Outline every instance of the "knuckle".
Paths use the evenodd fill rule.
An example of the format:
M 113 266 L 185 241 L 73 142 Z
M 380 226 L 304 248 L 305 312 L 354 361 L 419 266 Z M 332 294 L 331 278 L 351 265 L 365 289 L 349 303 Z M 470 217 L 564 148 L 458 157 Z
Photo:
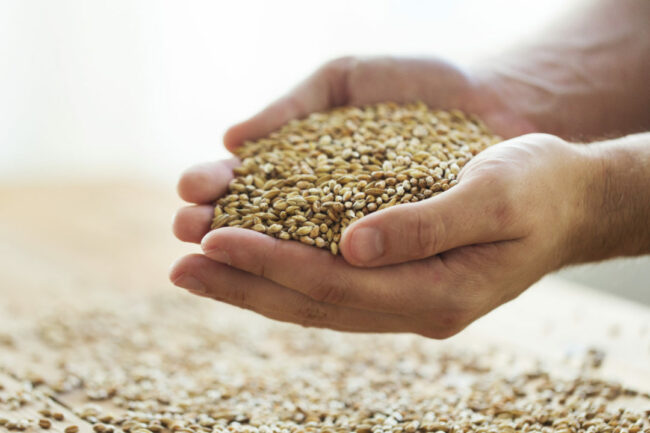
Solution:
M 330 105 L 335 106 L 343 105 L 349 102 L 348 99 L 350 87 L 349 80 L 351 73 L 358 61 L 355 57 L 346 56 L 337 58 L 326 63 L 317 72 L 327 84 Z
M 254 274 L 262 278 L 269 279 L 273 279 L 274 275 L 273 271 L 274 267 L 273 259 L 276 257 L 280 257 L 282 253 L 281 248 L 283 246 L 279 240 L 273 239 L 271 243 L 271 247 L 267 249 L 258 262 L 256 267 L 253 271 Z
M 418 333 L 426 337 L 440 340 L 450 338 L 458 333 L 469 323 L 466 319 L 464 314 L 459 312 L 442 312 L 444 313 L 437 314 L 433 321 L 431 321 L 422 329 Z
M 410 206 L 405 206 L 400 211 L 400 218 L 403 222 L 402 227 L 395 242 L 398 246 L 406 241 L 405 245 L 410 255 L 425 256 L 429 256 L 440 252 L 440 248 L 445 244 L 445 238 L 447 231 L 445 219 L 440 213 L 427 211 L 426 207 L 429 203 L 417 203 Z
M 551 134 L 545 133 L 530 133 L 522 136 L 521 139 L 525 142 L 553 143 L 558 143 L 564 141 L 559 137 Z
M 247 290 L 239 288 L 235 288 L 230 290 L 228 294 L 228 299 L 233 303 L 241 307 L 252 309 L 252 305 L 249 305 L 249 301 L 248 297 Z
M 322 326 L 320 324 L 327 320 L 328 316 L 327 312 L 322 308 L 316 305 L 310 303 L 304 306 L 298 310 L 297 315 L 298 324 L 304 327 L 309 327 Z
M 351 67 L 352 64 L 357 61 L 356 57 L 352 56 L 341 56 L 328 61 L 321 67 L 321 70 L 326 73 L 339 73 L 346 70 Z
M 321 325 L 312 320 L 304 319 L 300 319 L 296 321 L 297 322 L 295 323 L 304 328 L 322 328 L 325 327 Z
M 346 298 L 347 286 L 343 281 L 341 277 L 336 277 L 332 278 L 322 279 L 315 283 L 310 292 L 310 297 L 316 301 L 328 304 L 342 304 Z
M 435 339 L 445 339 L 457 334 L 478 317 L 477 311 L 480 311 L 480 300 L 468 298 L 463 295 L 460 299 L 457 295 L 452 295 L 446 299 L 440 299 L 441 307 L 424 311 L 415 315 L 416 321 L 416 332 L 421 335 Z
M 414 212 L 415 220 L 415 240 L 414 245 L 420 253 L 425 254 L 434 249 L 433 244 L 437 236 L 433 235 L 435 225 L 431 219 L 427 217 L 426 218 L 422 212 Z
M 568 142 L 557 136 L 545 133 L 530 133 L 532 134 L 527 134 L 518 138 L 518 144 L 523 144 L 522 148 L 525 147 L 531 152 L 536 152 L 545 153 L 550 151 L 552 152 L 556 151 L 565 146 Z
M 443 215 L 437 213 L 427 214 L 424 212 L 416 212 L 416 233 L 417 239 L 416 246 L 421 253 L 428 255 L 439 253 L 441 249 L 446 243 L 446 238 L 448 230 Z
M 291 95 L 286 96 L 284 101 L 284 105 L 285 109 L 284 113 L 286 117 L 291 118 L 296 117 L 299 113 L 303 113 L 307 110 L 303 101 L 298 95 L 294 94 L 289 94 Z
M 455 330 L 451 328 L 437 328 L 433 329 L 428 329 L 423 332 L 418 333 L 425 337 L 438 340 L 442 340 L 447 339 L 457 334 L 459 331 Z

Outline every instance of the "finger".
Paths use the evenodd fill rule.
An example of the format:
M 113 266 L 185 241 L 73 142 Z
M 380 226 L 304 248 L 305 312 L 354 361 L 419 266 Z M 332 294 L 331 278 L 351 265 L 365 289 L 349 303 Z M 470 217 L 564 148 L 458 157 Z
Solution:
M 247 140 L 253 140 L 267 135 L 292 119 L 301 118 L 313 112 L 320 111 L 336 106 L 345 104 L 347 100 L 347 75 L 353 62 L 352 58 L 343 58 L 328 63 L 313 74 L 289 93 L 275 102 L 253 117 L 230 128 L 224 136 L 224 145 L 231 151 Z
M 380 57 L 367 59 L 343 58 L 329 62 L 287 95 L 274 103 L 252 118 L 230 128 L 224 136 L 224 143 L 231 152 L 245 141 L 262 137 L 277 129 L 291 119 L 304 117 L 309 113 L 347 104 L 359 106 L 378 102 L 391 101 L 398 103 L 421 101 L 439 108 L 462 108 L 467 100 L 466 91 L 470 87 L 468 79 L 463 71 L 446 62 L 439 60 L 407 58 Z
M 361 310 L 330 305 L 318 302 L 304 295 L 267 280 L 214 261 L 202 255 L 191 255 L 182 258 L 172 266 L 170 277 L 175 284 L 199 295 L 208 297 L 257 312 L 273 319 L 309 326 L 324 327 L 338 330 L 362 332 L 407 332 L 406 319 L 402 316 Z
M 191 203 L 203 204 L 212 202 L 227 192 L 228 185 L 233 176 L 232 170 L 240 164 L 239 160 L 235 158 L 199 164 L 187 169 L 181 176 L 177 186 L 177 190 L 180 197 L 184 200 Z
M 333 256 L 328 251 L 322 250 L 293 241 L 284 241 L 250 230 L 226 227 L 209 232 L 202 241 L 202 248 L 209 258 L 232 266 L 255 275 L 260 276 L 297 291 L 319 302 L 369 310 L 387 312 L 404 311 L 421 307 L 425 299 L 431 299 L 427 289 L 429 283 L 441 282 L 443 276 L 435 274 L 421 265 L 422 269 L 416 269 L 416 265 L 394 267 L 383 269 L 363 269 L 354 267 L 345 262 L 340 256 Z M 423 284 L 418 278 L 426 279 L 427 284 Z
M 421 259 L 458 247 L 472 244 L 514 239 L 523 235 L 515 222 L 506 201 L 499 198 L 501 194 L 491 182 L 483 182 L 479 177 L 460 183 L 455 187 L 435 197 L 416 203 L 399 205 L 365 216 L 348 227 L 341 239 L 341 251 L 347 261 L 356 266 L 381 266 Z
M 201 240 L 210 229 L 211 223 L 214 213 L 214 207 L 207 205 L 200 205 L 198 206 L 189 206 L 181 208 L 177 211 L 172 224 L 174 235 L 180 240 L 186 242 L 199 243 Z

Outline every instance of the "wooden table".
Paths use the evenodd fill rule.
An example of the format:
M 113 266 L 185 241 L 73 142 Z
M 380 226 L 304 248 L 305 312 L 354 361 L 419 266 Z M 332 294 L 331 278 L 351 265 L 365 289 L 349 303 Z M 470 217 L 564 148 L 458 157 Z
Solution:
M 135 181 L 119 183 L 52 184 L 0 186 L 0 386 L 21 388 L 35 369 L 46 378 L 56 359 L 56 354 L 23 337 L 34 319 L 51 311 L 85 311 L 99 305 L 139 302 L 162 293 L 188 300 L 189 296 L 171 285 L 167 279 L 167 269 L 174 258 L 198 248 L 177 242 L 169 229 L 174 209 L 180 204 L 172 188 Z M 458 336 L 442 343 L 478 347 L 489 344 L 549 361 L 562 371 L 571 356 L 595 348 L 606 353 L 603 364 L 596 374 L 650 394 L 650 308 L 566 282 L 550 275 L 515 300 L 478 321 Z M 204 308 L 214 308 L 241 325 L 267 326 L 271 321 L 256 318 L 250 313 L 191 297 L 191 301 Z M 75 400 L 74 393 L 61 392 L 52 403 L 66 413 L 67 402 Z M 647 398 L 639 403 L 650 409 Z

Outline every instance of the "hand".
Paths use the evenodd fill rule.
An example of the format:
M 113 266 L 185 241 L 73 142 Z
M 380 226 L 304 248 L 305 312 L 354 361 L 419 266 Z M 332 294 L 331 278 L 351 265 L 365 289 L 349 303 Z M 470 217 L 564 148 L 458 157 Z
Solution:
M 456 108 L 478 115 L 496 133 L 505 138 L 509 138 L 536 130 L 534 125 L 508 106 L 498 95 L 508 94 L 511 100 L 517 91 L 518 85 L 507 92 L 501 80 L 491 81 L 494 74 L 488 71 L 465 71 L 440 60 L 379 58 L 369 59 L 341 58 L 326 64 L 291 92 L 252 118 L 229 129 L 224 138 L 225 146 L 231 151 L 245 141 L 263 137 L 292 119 L 303 117 L 312 112 L 319 111 L 342 105 L 361 105 L 387 101 L 402 102 L 422 101 L 435 108 Z M 232 170 L 237 164 L 237 159 L 198 165 L 187 170 L 179 180 L 178 191 L 181 198 L 196 205 L 183 208 L 178 211 L 174 225 L 174 232 L 180 240 L 198 243 L 209 230 L 213 212 L 212 203 L 226 191 L 229 180 L 233 177 Z
M 588 162 L 581 149 L 554 136 L 531 134 L 506 141 L 481 153 L 462 170 L 457 186 L 438 196 L 418 203 L 396 206 L 367 216 L 351 225 L 342 236 L 341 249 L 345 259 L 295 242 L 282 241 L 250 230 L 225 227 L 208 233 L 201 243 L 206 256 L 189 256 L 178 262 L 171 274 L 175 283 L 196 293 L 255 311 L 275 319 L 348 331 L 412 332 L 435 338 L 445 338 L 458 332 L 479 317 L 516 296 L 545 274 L 571 261 L 579 223 L 585 220 L 584 202 Z
M 482 304 L 480 312 L 464 302 L 460 291 L 451 303 L 437 299 L 445 290 L 440 269 L 419 263 L 369 270 L 354 268 L 341 259 L 294 242 L 282 242 L 245 230 L 228 228 L 213 232 L 205 238 L 203 245 L 209 252 L 206 256 L 194 255 L 183 258 L 172 269 L 171 278 L 178 285 L 203 290 L 206 295 L 257 311 L 270 317 L 310 325 L 361 331 L 408 331 L 442 337 L 460 329 L 465 310 L 473 310 L 475 318 L 509 298 Z M 439 108 L 458 108 L 480 115 L 496 133 L 511 136 L 534 129 L 529 122 L 508 111 L 478 74 L 467 73 L 440 61 L 378 59 L 370 60 L 341 59 L 326 65 L 292 92 L 253 118 L 230 129 L 224 139 L 226 146 L 233 149 L 244 141 L 265 135 L 292 118 L 343 104 L 360 105 L 387 100 L 404 102 L 418 99 Z M 199 242 L 208 231 L 213 212 L 212 202 L 226 191 L 236 159 L 197 166 L 187 171 L 179 181 L 179 194 L 186 200 L 198 204 L 178 210 L 173 230 L 182 241 Z M 436 318 L 413 319 L 414 310 L 437 301 Z M 351 263 L 360 264 L 349 242 L 344 240 L 341 251 Z M 239 245 L 236 252 L 230 250 L 227 258 L 223 249 L 214 249 L 214 241 L 219 245 Z M 306 275 L 286 269 L 283 264 L 299 267 Z M 317 285 L 302 278 L 319 277 Z M 422 275 L 433 277 L 423 285 Z M 433 285 L 443 292 L 429 293 Z M 273 248 L 273 257 L 265 255 L 268 248 Z M 251 270 L 256 261 L 265 265 Z M 410 294 L 402 293 L 407 287 L 412 287 Z M 220 265 L 219 261 L 233 266 Z M 280 275 L 287 275 L 287 282 Z

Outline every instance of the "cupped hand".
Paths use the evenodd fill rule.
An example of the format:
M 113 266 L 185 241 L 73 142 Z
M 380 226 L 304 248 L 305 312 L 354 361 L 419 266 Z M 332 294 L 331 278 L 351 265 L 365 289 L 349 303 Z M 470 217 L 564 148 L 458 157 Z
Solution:
M 342 58 L 327 63 L 289 93 L 253 117 L 230 128 L 224 136 L 224 144 L 231 151 L 247 140 L 263 137 L 292 119 L 304 117 L 311 113 L 343 105 L 362 105 L 390 101 L 400 103 L 421 101 L 433 108 L 446 109 L 456 108 L 477 115 L 496 133 L 505 138 L 509 138 L 536 130 L 534 125 L 509 107 L 490 80 L 491 74 L 478 71 L 464 70 L 444 61 L 435 59 L 379 58 L 362 59 L 356 58 Z M 181 198 L 195 205 L 180 209 L 174 223 L 174 232 L 180 240 L 198 243 L 209 230 L 212 213 L 211 203 L 227 191 L 227 183 L 233 177 L 232 170 L 237 164 L 237 159 L 199 164 L 189 169 L 182 175 L 178 185 L 178 191 Z
M 174 283 L 193 292 L 245 308 L 279 320 L 349 331 L 412 332 L 438 338 L 452 335 L 477 318 L 515 296 L 547 272 L 561 265 L 562 242 L 569 230 L 550 223 L 554 218 L 564 222 L 574 200 L 566 180 L 576 172 L 567 163 L 580 158 L 574 147 L 554 137 L 533 135 L 507 141 L 480 154 L 462 170 L 458 185 L 446 193 L 419 203 L 397 206 L 365 217 L 348 228 L 341 242 L 342 257 L 295 242 L 282 241 L 245 229 L 223 228 L 208 233 L 213 210 L 211 202 L 225 193 L 236 159 L 201 165 L 188 170 L 179 181 L 180 197 L 196 204 L 178 211 L 173 230 L 182 241 L 201 242 L 205 255 L 189 255 L 176 262 L 170 274 Z M 291 119 L 339 105 L 358 105 L 389 100 L 399 102 L 421 100 L 437 108 L 457 108 L 477 114 L 496 132 L 507 138 L 533 129 L 531 124 L 510 112 L 478 77 L 439 61 L 380 59 L 370 60 L 342 59 L 326 65 L 288 95 L 253 118 L 230 129 L 223 140 L 231 151 L 245 140 L 265 135 Z
M 196 293 L 258 312 L 274 319 L 349 331 L 412 332 L 435 338 L 443 338 L 455 334 L 479 317 L 516 296 L 544 275 L 572 261 L 572 247 L 580 242 L 575 236 L 586 217 L 583 204 L 588 188 L 588 159 L 581 148 L 550 135 L 530 134 L 505 141 L 481 153 L 463 168 L 457 186 L 442 194 L 421 202 L 396 206 L 367 216 L 354 223 L 345 231 L 341 243 L 342 257 L 295 242 L 279 240 L 250 230 L 225 227 L 208 233 L 201 241 L 204 254 L 185 257 L 175 265 L 171 275 L 175 283 Z

